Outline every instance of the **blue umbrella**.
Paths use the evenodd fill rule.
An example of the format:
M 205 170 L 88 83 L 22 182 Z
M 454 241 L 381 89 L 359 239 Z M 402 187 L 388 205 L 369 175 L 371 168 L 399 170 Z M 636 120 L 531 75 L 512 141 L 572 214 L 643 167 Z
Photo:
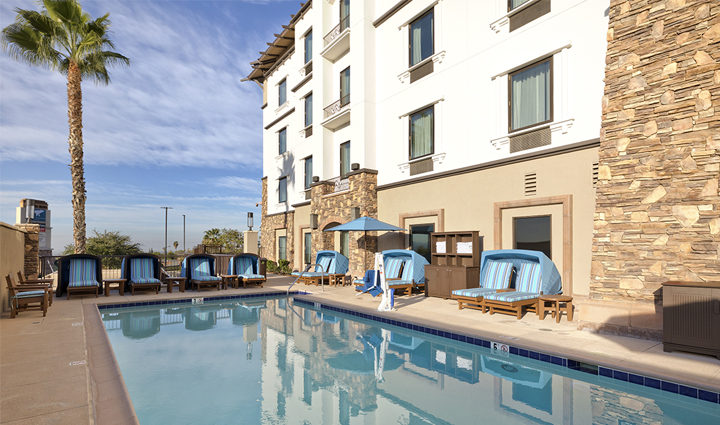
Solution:
M 328 229 L 323 231 L 365 231 L 365 241 L 367 241 L 366 231 L 405 231 L 405 229 L 400 227 L 389 224 L 370 217 L 365 216 L 344 224 Z M 367 268 L 365 263 L 366 255 L 364 257 L 364 267 Z

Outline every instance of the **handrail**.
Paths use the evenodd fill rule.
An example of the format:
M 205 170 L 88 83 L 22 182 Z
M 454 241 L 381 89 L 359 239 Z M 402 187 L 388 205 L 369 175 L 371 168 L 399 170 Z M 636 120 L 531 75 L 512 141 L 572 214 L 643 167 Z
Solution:
M 350 92 L 340 99 L 334 102 L 328 106 L 324 108 L 324 118 L 327 118 L 341 111 L 350 104 Z
M 339 24 L 335 27 L 323 38 L 324 42 L 324 46 L 326 46 L 333 42 L 340 34 L 343 31 L 349 26 L 349 20 L 350 16 L 349 13 L 346 17 L 341 20 Z

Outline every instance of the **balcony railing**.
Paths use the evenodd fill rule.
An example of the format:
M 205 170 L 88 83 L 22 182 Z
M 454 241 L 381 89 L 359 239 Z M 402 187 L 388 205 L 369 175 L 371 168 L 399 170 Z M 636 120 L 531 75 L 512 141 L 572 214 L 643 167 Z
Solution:
M 327 46 L 335 40 L 340 34 L 344 30 L 349 27 L 349 20 L 350 16 L 349 13 L 346 17 L 341 20 L 339 24 L 330 31 L 324 38 L 324 46 Z
M 324 110 L 324 118 L 327 118 L 345 109 L 349 105 L 350 101 L 350 94 L 347 94 L 339 100 L 328 106 Z

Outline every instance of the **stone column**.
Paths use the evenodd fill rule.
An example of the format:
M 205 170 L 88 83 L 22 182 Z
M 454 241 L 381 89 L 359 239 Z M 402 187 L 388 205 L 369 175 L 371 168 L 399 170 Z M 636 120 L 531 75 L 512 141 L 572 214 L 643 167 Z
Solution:
M 244 247 L 244 253 L 249 253 L 258 254 L 258 231 L 243 231 Z
M 14 226 L 26 231 L 25 235 L 24 256 L 24 268 L 23 272 L 26 277 L 35 276 L 39 275 L 39 230 L 40 226 L 37 224 L 22 224 L 18 223 Z

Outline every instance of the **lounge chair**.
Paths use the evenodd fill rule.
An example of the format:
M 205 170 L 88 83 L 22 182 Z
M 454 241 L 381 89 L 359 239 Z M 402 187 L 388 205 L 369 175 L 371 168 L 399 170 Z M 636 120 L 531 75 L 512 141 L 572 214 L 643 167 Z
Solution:
M 147 289 L 154 290 L 157 295 L 161 283 L 160 279 L 161 273 L 160 260 L 156 255 L 150 254 L 134 254 L 124 257 L 121 268 L 121 275 L 126 281 L 126 290 L 129 288 L 133 296 L 135 289 Z
M 497 312 L 516 315 L 518 320 L 522 317 L 523 310 L 532 311 L 538 314 L 539 297 L 544 294 L 551 295 L 562 293 L 560 275 L 554 263 L 546 256 L 542 252 L 525 250 L 496 250 L 487 255 L 493 259 L 502 260 L 512 262 L 517 272 L 514 279 L 515 291 L 490 294 L 485 296 L 482 301 L 483 311 L 488 310 L 491 315 Z
M 205 254 L 195 254 L 187 257 L 183 260 L 181 270 L 181 277 L 187 278 L 186 283 L 186 289 L 193 289 L 196 285 L 199 292 L 202 287 L 211 287 L 215 286 L 220 290 L 221 281 L 220 277 L 215 276 L 215 257 Z
M 228 275 L 238 275 L 238 282 L 242 281 L 243 287 L 244 289 L 247 283 L 258 284 L 263 287 L 266 277 L 265 275 L 259 274 L 259 268 L 260 260 L 258 256 L 251 253 L 247 253 L 243 254 L 237 255 L 230 259 L 228 266 Z
M 50 296 L 49 297 L 49 306 L 52 306 L 52 295 L 54 279 L 26 279 L 22 271 L 17 271 L 18 282 L 21 288 L 24 285 L 44 285 L 48 287 Z
M 49 300 L 52 295 L 47 285 L 27 285 L 21 287 L 15 283 L 13 275 L 9 273 L 6 278 L 11 306 L 11 318 L 15 318 L 16 314 L 20 311 L 24 311 L 34 309 L 42 310 L 44 318 L 46 316 Z M 39 305 L 33 305 L 37 303 Z
M 67 291 L 69 300 L 71 292 L 76 293 L 84 292 L 93 293 L 97 298 L 102 280 L 102 265 L 101 258 L 97 256 L 88 254 L 74 254 L 59 258 L 58 287 L 56 296 L 60 297 Z
M 348 258 L 336 251 L 328 250 L 318 251 L 316 255 L 316 265 L 314 271 L 302 274 L 300 280 L 307 284 L 319 285 L 322 280 L 332 285 L 336 285 L 344 280 L 344 276 L 348 273 L 349 263 Z M 297 276 L 301 272 L 292 273 Z
M 394 289 L 397 295 L 407 292 L 409 294 L 415 289 L 423 289 L 425 285 L 425 265 L 430 264 L 427 260 L 416 252 L 411 250 L 387 250 L 382 252 L 385 264 L 386 278 L 389 288 Z M 399 272 L 399 274 L 395 274 L 394 262 L 398 260 L 402 262 L 402 267 Z
M 458 307 L 460 310 L 464 307 L 478 309 L 485 312 L 482 302 L 485 296 L 499 292 L 507 292 L 515 290 L 510 288 L 514 267 L 513 262 L 489 259 L 486 253 L 491 253 L 495 251 L 484 251 L 481 260 L 480 287 L 454 290 L 451 294 L 452 298 L 458 301 Z

